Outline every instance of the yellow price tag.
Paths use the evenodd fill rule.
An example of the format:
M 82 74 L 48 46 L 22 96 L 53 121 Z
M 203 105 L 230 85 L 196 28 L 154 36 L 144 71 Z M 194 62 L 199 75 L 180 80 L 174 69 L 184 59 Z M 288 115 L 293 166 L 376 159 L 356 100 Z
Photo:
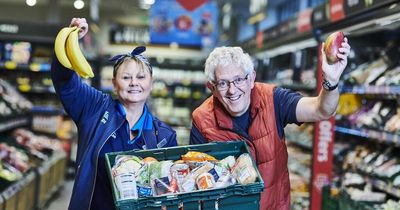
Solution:
M 17 63 L 16 63 L 12 61 L 8 61 L 6 62 L 5 63 L 5 68 L 9 70 L 15 70 L 17 67 Z
M 30 70 L 36 72 L 40 71 L 40 64 L 38 63 L 33 63 L 29 65 Z

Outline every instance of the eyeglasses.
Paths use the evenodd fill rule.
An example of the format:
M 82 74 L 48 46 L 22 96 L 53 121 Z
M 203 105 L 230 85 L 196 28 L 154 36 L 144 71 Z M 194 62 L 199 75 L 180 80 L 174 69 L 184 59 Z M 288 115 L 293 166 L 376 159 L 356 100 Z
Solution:
M 248 78 L 249 74 L 247 74 L 247 75 L 243 77 L 239 77 L 231 81 L 224 80 L 220 80 L 214 83 L 214 85 L 219 91 L 223 91 L 227 90 L 230 86 L 231 82 L 232 83 L 237 87 L 243 86 Z

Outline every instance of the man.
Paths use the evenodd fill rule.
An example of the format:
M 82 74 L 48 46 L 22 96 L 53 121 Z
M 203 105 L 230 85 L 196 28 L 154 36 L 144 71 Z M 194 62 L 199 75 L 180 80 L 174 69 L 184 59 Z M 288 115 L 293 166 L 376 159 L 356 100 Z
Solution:
M 322 67 L 324 78 L 324 87 L 317 97 L 303 97 L 297 93 L 268 84 L 254 82 L 256 74 L 250 56 L 242 51 L 241 47 L 220 47 L 215 49 L 206 60 L 205 71 L 208 78 L 207 86 L 212 92 L 212 96 L 205 100 L 193 113 L 193 125 L 190 140 L 191 144 L 198 144 L 216 141 L 243 140 L 249 145 L 253 157 L 256 162 L 265 184 L 265 191 L 261 194 L 260 209 L 276 210 L 285 209 L 290 209 L 290 188 L 287 164 L 288 156 L 284 136 L 284 127 L 290 123 L 313 122 L 328 119 L 334 114 L 338 104 L 339 94 L 337 87 L 340 77 L 347 64 L 347 56 L 351 50 L 346 37 L 337 55 L 339 61 L 333 64 L 328 64 L 325 53 L 321 50 Z

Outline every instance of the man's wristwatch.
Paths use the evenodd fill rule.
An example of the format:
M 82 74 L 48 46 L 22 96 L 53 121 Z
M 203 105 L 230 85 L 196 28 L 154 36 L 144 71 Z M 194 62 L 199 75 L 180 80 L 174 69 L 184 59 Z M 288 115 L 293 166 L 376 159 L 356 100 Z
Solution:
M 331 85 L 328 81 L 324 79 L 322 83 L 323 88 L 328 91 L 330 91 L 335 90 L 338 86 L 338 84 L 334 85 Z

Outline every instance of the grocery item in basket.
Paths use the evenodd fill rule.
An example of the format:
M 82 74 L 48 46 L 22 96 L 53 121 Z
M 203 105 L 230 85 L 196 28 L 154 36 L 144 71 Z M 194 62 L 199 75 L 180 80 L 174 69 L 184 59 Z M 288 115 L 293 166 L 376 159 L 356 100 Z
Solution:
M 201 174 L 202 174 L 209 171 L 213 168 L 214 168 L 214 164 L 209 162 L 204 162 L 204 164 L 203 165 L 192 170 L 190 175 L 195 179 Z
M 141 168 L 138 171 L 136 175 L 136 180 L 138 184 L 145 186 L 150 186 L 150 182 L 149 169 L 149 164 L 147 163 L 145 164 L 143 164 Z
M 205 153 L 193 151 L 189 151 L 184 155 L 182 155 L 182 160 L 187 161 L 194 161 L 198 162 L 209 161 L 218 161 L 215 159 L 216 158 Z
M 254 167 L 250 156 L 248 153 L 243 153 L 245 154 L 240 155 L 235 164 L 232 168 L 232 173 L 238 182 L 239 183 L 243 185 L 250 184 L 255 182 L 257 177 L 257 173 Z
M 173 162 L 171 161 L 162 161 L 158 162 L 151 162 L 149 166 L 150 181 L 151 180 L 155 180 L 153 179 L 164 177 L 169 177 L 170 179 L 170 169 L 173 164 Z
M 135 175 L 134 173 L 122 173 L 120 174 L 119 174 L 114 177 L 114 181 L 119 193 L 119 200 L 133 199 L 137 199 L 138 198 L 138 194 L 137 189 Z
M 136 156 L 128 155 L 118 155 L 115 159 L 115 163 L 112 169 L 113 176 L 114 176 L 125 173 L 131 173 L 136 174 L 142 166 L 143 164 L 143 160 L 140 158 Z
M 156 178 L 153 180 L 152 181 L 152 186 L 154 191 L 154 195 L 162 195 L 168 193 L 169 193 L 170 181 L 168 177 L 164 177 L 160 178 Z
M 153 157 L 147 157 L 142 160 L 146 163 L 157 162 L 159 161 Z
M 180 191 L 183 192 L 192 192 L 192 191 L 196 190 L 196 182 L 193 176 L 189 175 L 188 175 L 184 181 L 180 186 Z
M 219 161 L 217 164 L 218 165 L 227 169 L 228 170 L 230 170 L 234 165 L 236 161 L 234 156 L 229 156 Z
M 208 189 L 214 188 L 214 183 L 215 185 L 214 176 L 207 172 L 199 175 L 196 180 L 197 187 L 199 190 Z
M 228 187 L 228 186 L 236 184 L 236 180 L 233 176 L 233 175 L 229 173 L 219 178 L 217 182 L 215 184 L 215 188 L 221 188 Z
M 149 186 L 143 186 L 138 184 L 137 187 L 138 196 L 140 197 L 144 197 L 153 196 L 153 189 Z

